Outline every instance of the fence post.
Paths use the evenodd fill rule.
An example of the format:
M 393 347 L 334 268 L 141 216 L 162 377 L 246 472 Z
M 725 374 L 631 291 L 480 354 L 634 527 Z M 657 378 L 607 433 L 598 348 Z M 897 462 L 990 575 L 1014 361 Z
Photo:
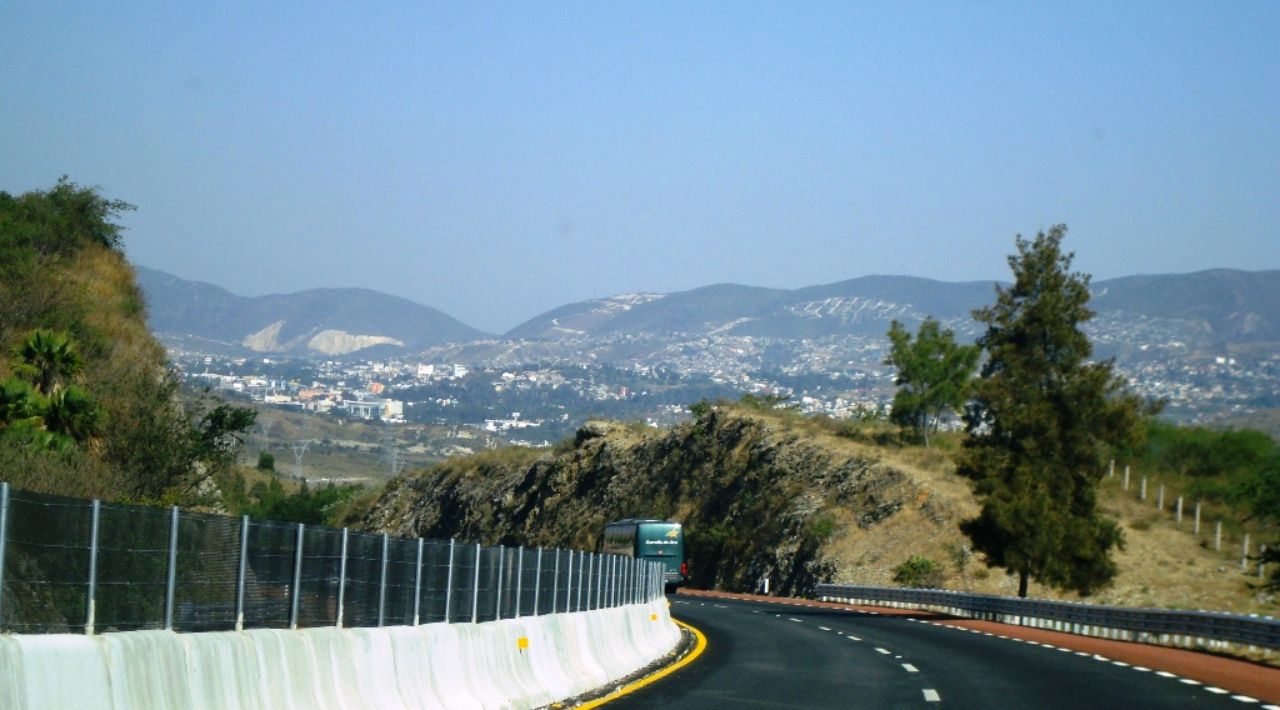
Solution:
M 348 543 L 349 531 L 347 527 L 342 528 L 341 543 L 341 555 L 338 594 L 336 626 L 339 628 L 343 627 L 345 606 L 345 596 L 346 576 L 348 553 Z
M 10 503 L 10 491 L 8 482 L 0 482 L 0 631 L 3 631 L 3 599 L 5 560 L 5 551 L 7 540 L 7 526 Z
M 572 600 L 573 586 L 572 582 L 573 574 L 573 555 L 570 549 L 566 565 L 566 602 L 565 613 L 573 612 L 572 605 Z M 558 587 L 558 573 L 560 561 L 560 554 L 561 550 L 557 547 L 556 552 L 556 576 L 555 585 Z M 557 591 L 557 595 L 553 596 L 553 603 L 552 608 L 554 613 L 556 612 L 558 603 L 558 588 Z
M 472 613 L 472 624 L 478 623 L 478 604 L 481 552 L 481 547 L 480 543 L 476 543 L 475 550 L 475 554 Z
M 523 584 L 523 546 L 518 546 L 517 551 L 517 563 L 516 561 L 517 572 L 515 594 L 515 603 L 514 618 L 519 619 L 521 615 L 521 607 Z
M 505 547 L 499 544 L 498 549 L 497 574 L 497 578 L 495 600 L 495 620 L 502 620 L 501 606 L 504 569 Z
M 100 502 L 97 498 L 92 501 L 91 515 L 89 568 L 86 605 L 86 612 L 85 633 L 91 637 L 94 633 L 96 610 L 97 567 L 99 540 Z
M 298 523 L 295 551 L 295 560 L 293 580 L 291 591 L 290 629 L 297 629 L 300 601 L 301 574 L 303 561 L 303 548 L 305 528 L 305 523 Z
M 1129 489 L 1130 473 L 1130 468 L 1127 464 L 1124 469 L 1123 490 L 1127 491 Z
M 179 515 L 179 508 L 175 504 L 171 509 L 171 520 L 168 556 L 168 569 L 166 586 L 165 609 L 165 621 L 164 626 L 165 630 L 172 630 L 173 626 L 174 601 L 175 593 L 177 554 L 177 546 Z
M 389 536 L 385 531 L 382 535 L 382 548 L 379 583 L 378 620 L 378 627 L 384 626 L 385 616 L 385 605 L 386 583 L 388 560 Z
M 1248 533 L 1245 533 L 1242 548 L 1242 554 L 1240 566 L 1242 571 L 1246 571 L 1250 544 L 1250 537 Z
M 1109 460 L 1108 478 L 1113 478 L 1115 473 L 1115 463 L 1114 459 Z
M 451 538 L 449 545 L 449 555 L 446 579 L 445 602 L 444 616 L 445 623 L 451 623 L 451 602 L 453 582 L 455 543 L 455 539 Z
M 536 616 L 540 615 L 539 599 L 540 595 L 540 583 L 543 549 L 539 547 L 537 553 L 535 567 L 534 597 L 533 602 L 533 615 Z
M 556 548 L 556 564 L 552 565 L 552 614 L 558 613 L 559 609 L 557 605 L 559 598 L 559 548 Z
M 582 611 L 584 573 L 584 569 L 587 561 L 585 552 L 580 552 L 579 565 L 579 583 L 577 589 L 577 602 L 576 606 L 578 611 Z
M 1176 524 L 1179 528 L 1181 524 L 1183 516 L 1183 496 L 1180 495 L 1176 500 Z
M 1158 489 L 1157 506 L 1157 510 L 1161 512 L 1163 511 L 1163 507 L 1165 494 L 1165 488 L 1164 484 L 1161 484 Z
M 1145 475 L 1141 478 L 1140 495 L 1140 500 L 1146 501 L 1147 497 L 1147 478 Z
M 1195 508 L 1194 527 L 1194 534 L 1198 537 L 1201 527 L 1201 501 L 1197 500 Z
M 604 557 L 597 553 L 596 558 L 597 565 L 596 584 L 595 595 L 596 593 L 596 610 L 603 608 L 604 600 L 605 577 L 604 570 Z
M 420 536 L 417 541 L 417 554 L 416 558 L 413 615 L 413 625 L 417 626 L 420 622 L 421 575 L 422 571 L 423 548 L 424 542 Z
M 235 631 L 242 631 L 244 626 L 244 613 L 247 570 L 247 556 L 250 525 L 250 518 L 247 514 L 241 517 L 241 534 L 239 559 L 237 575 L 237 587 Z

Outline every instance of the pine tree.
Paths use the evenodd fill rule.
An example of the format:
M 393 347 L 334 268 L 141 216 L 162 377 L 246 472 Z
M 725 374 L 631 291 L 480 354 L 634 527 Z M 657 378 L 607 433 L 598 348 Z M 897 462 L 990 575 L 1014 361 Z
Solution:
M 997 286 L 995 305 L 974 311 L 974 318 L 988 327 L 977 343 L 988 353 L 966 414 L 969 434 L 957 462 L 957 472 L 971 479 L 983 506 L 979 515 L 960 525 L 990 565 L 1004 567 L 1019 576 L 1019 596 L 1026 597 L 1029 578 L 1054 587 L 1088 594 L 1109 582 L 1117 571 L 1110 552 L 1123 544 L 1120 528 L 1097 509 L 1096 494 L 1109 446 L 1131 443 L 1138 435 L 1141 400 L 1125 392 L 1111 361 L 1092 362 L 1092 346 L 1080 327 L 1095 314 L 1087 308 L 1089 276 L 1069 271 L 1073 254 L 1060 251 L 1066 227 L 1060 224 L 1030 241 L 1017 237 L 1017 254 L 1008 257 L 1015 281 L 1009 288 Z

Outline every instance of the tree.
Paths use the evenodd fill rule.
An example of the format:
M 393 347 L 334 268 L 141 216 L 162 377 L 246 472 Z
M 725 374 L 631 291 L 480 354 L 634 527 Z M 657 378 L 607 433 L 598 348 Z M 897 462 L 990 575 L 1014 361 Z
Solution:
M 1124 542 L 1117 524 L 1099 512 L 1095 498 L 1109 446 L 1131 445 L 1138 435 L 1142 402 L 1126 392 L 1110 361 L 1091 362 L 1092 346 L 1080 326 L 1094 315 L 1087 307 L 1089 276 L 1069 271 L 1073 254 L 1060 251 L 1066 227 L 1059 225 L 1029 241 L 1017 237 L 1017 254 L 1008 257 L 1015 281 L 1010 287 L 996 287 L 996 304 L 974 311 L 974 318 L 988 327 L 978 342 L 988 357 L 972 389 L 972 399 L 966 413 L 968 435 L 957 461 L 957 472 L 969 478 L 983 505 L 978 516 L 960 525 L 990 565 L 1004 567 L 1019 576 L 1019 596 L 1026 597 L 1029 580 L 1087 594 L 1109 582 L 1117 571 L 1109 553 Z
M 890 353 L 884 362 L 896 369 L 895 383 L 900 387 L 893 400 L 891 419 L 901 427 L 912 430 L 928 447 L 930 433 L 936 432 L 944 413 L 959 409 L 965 402 L 969 383 L 980 355 L 978 347 L 957 344 L 951 329 L 943 330 L 935 319 L 927 318 L 921 323 L 914 341 L 901 323 L 893 320 L 888 336 L 891 343 Z
M 943 571 L 940 565 L 932 559 L 917 555 L 912 555 L 905 561 L 894 568 L 894 581 L 906 587 L 923 588 L 939 588 L 943 581 Z
M 26 378 L 42 396 L 51 396 L 70 378 L 80 372 L 83 363 L 69 335 L 44 329 L 37 329 L 28 335 L 14 351 L 15 362 L 13 368 L 15 373 Z

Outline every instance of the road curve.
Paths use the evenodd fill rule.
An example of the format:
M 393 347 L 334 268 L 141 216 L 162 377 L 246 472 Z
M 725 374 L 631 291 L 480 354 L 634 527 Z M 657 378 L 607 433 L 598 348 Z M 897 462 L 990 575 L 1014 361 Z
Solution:
M 885 615 L 862 609 L 802 606 L 678 595 L 673 598 L 672 615 L 700 629 L 707 637 L 707 649 L 698 660 L 676 673 L 607 704 L 609 708 L 795 708 L 974 707 L 1098 708 L 1102 707 L 1217 708 L 1270 707 L 1252 698 L 1167 673 L 1151 670 L 1097 655 L 950 625 L 924 617 Z

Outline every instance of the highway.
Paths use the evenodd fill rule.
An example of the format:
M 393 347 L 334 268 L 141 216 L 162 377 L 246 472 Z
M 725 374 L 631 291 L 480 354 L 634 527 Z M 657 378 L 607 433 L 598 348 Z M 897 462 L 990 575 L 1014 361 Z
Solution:
M 608 704 L 608 708 L 822 708 L 949 707 L 990 708 L 1214 708 L 1275 707 L 1191 680 L 1098 656 L 949 626 L 939 622 L 862 611 L 677 596 L 672 596 L 672 615 L 704 632 L 708 647 L 697 660 L 673 674 Z

